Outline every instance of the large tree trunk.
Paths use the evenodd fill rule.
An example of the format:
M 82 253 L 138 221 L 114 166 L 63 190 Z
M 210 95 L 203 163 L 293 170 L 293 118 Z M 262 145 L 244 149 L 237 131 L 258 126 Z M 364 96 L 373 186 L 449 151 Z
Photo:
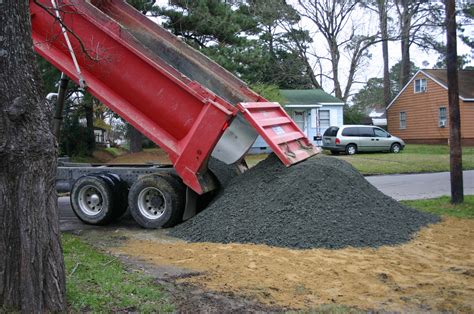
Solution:
M 447 46 L 447 53 L 446 57 L 448 85 L 449 113 L 450 139 L 450 168 L 451 190 L 451 203 L 458 204 L 464 201 L 462 162 L 461 129 L 461 122 L 459 100 L 458 73 L 457 64 L 457 42 L 456 21 L 455 0 L 447 0 L 446 5 Z
M 56 157 L 56 144 L 50 125 L 51 110 L 39 94 L 39 75 L 35 68 L 31 34 L 31 25 L 28 0 L 0 0 L 0 198 L 0 310 L 19 310 L 29 313 L 52 311 L 61 312 L 66 309 L 64 265 L 60 240 L 57 200 L 55 189 Z
M 379 18 L 380 27 L 382 42 L 383 64 L 383 81 L 384 103 L 385 108 L 389 105 L 391 98 L 391 86 L 389 74 L 389 62 L 388 39 L 389 39 L 388 34 L 388 27 L 387 4 L 387 0 L 378 0 L 377 2 Z
M 407 84 L 410 79 L 411 70 L 410 49 L 411 33 L 410 35 L 411 23 L 411 14 L 408 7 L 410 1 L 404 0 L 406 1 L 402 1 L 402 9 L 400 18 L 401 28 L 401 52 L 402 56 L 401 60 L 400 77 L 400 88 L 403 88 Z

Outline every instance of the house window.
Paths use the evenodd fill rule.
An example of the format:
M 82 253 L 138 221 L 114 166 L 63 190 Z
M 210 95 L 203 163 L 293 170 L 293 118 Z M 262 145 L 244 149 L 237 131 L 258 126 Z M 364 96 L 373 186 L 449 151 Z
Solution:
M 306 114 L 305 116 L 305 111 L 294 111 L 293 114 L 293 119 L 294 121 L 300 129 L 304 132 L 305 130 L 306 125 L 305 124 Z
M 327 128 L 330 126 L 330 111 L 328 110 L 319 110 L 319 124 L 322 129 Z
M 443 128 L 446 127 L 447 121 L 447 108 L 445 107 L 439 107 L 439 127 Z
M 414 82 L 414 91 L 415 93 L 419 93 L 426 92 L 427 88 L 427 80 L 425 79 L 416 79 Z
M 406 112 L 400 112 L 400 129 L 406 129 Z
M 95 142 L 101 144 L 99 143 L 104 143 L 104 135 L 102 131 L 100 130 L 94 130 L 95 136 Z

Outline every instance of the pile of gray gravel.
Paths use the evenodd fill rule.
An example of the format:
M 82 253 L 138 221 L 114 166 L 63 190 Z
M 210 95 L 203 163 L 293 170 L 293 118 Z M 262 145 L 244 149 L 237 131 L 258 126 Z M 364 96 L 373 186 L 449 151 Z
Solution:
M 306 249 L 314 248 L 373 247 L 398 244 L 408 241 L 422 227 L 439 221 L 439 217 L 404 206 L 380 192 L 347 162 L 335 158 L 318 156 L 287 168 L 273 154 L 245 173 L 232 179 L 222 193 L 201 213 L 171 230 L 170 235 L 193 242 L 242 243 L 266 244 L 272 246 Z

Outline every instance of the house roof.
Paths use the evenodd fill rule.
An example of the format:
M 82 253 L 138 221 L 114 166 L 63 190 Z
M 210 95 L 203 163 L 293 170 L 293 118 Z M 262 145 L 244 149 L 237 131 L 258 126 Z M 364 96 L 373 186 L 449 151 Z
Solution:
M 474 70 L 459 70 L 458 73 L 459 95 L 462 100 L 469 101 L 474 101 Z M 418 74 L 422 73 L 429 78 L 447 90 L 448 88 L 447 72 L 446 69 L 422 69 L 417 72 L 403 88 L 399 93 L 391 102 L 387 107 L 387 111 L 391 106 L 411 83 Z
M 474 70 L 459 70 L 458 73 L 459 95 L 463 98 L 474 99 Z M 447 75 L 447 71 L 444 69 L 424 69 L 423 72 L 429 76 L 435 81 L 439 84 L 447 88 L 448 84 Z
M 287 100 L 282 104 L 287 105 L 291 104 L 304 105 L 329 104 L 339 105 L 343 105 L 344 103 L 343 101 L 325 92 L 321 89 L 307 89 L 305 90 L 280 90 L 281 95 Z

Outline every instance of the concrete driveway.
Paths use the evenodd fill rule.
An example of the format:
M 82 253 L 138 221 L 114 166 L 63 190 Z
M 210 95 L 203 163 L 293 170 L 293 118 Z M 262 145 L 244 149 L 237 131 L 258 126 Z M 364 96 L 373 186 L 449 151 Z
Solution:
M 365 178 L 381 191 L 386 194 L 397 200 L 408 200 L 434 198 L 445 195 L 450 195 L 450 172 L 443 172 L 439 173 L 410 174 L 406 175 L 394 175 L 370 176 Z M 467 195 L 474 195 L 474 170 L 463 171 L 464 183 L 464 193 Z

